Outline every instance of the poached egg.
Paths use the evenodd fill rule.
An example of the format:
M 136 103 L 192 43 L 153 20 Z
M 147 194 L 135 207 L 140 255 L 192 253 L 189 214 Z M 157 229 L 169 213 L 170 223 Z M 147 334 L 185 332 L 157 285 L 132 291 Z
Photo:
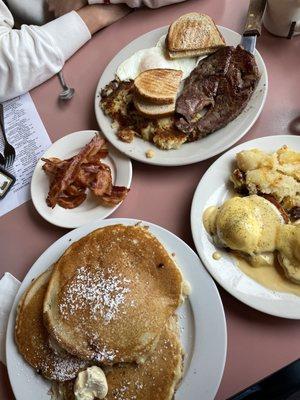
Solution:
M 274 256 L 276 256 L 285 273 L 286 277 L 293 282 L 300 284 L 300 224 L 295 225 L 291 224 L 285 224 L 282 216 L 275 206 L 263 197 L 255 195 L 251 195 L 246 197 L 234 197 L 228 200 L 219 207 L 212 206 L 205 211 L 203 217 L 203 221 L 206 231 L 210 234 L 217 245 L 239 252 L 253 267 L 261 267 L 274 265 Z

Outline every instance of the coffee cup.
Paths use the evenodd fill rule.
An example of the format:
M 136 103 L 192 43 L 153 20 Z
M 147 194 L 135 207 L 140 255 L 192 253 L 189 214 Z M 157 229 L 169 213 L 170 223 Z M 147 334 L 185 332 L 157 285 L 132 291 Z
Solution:
M 264 16 L 263 21 L 265 28 L 271 33 L 277 36 L 284 37 L 289 37 L 300 34 L 300 0 L 267 0 L 267 5 Z

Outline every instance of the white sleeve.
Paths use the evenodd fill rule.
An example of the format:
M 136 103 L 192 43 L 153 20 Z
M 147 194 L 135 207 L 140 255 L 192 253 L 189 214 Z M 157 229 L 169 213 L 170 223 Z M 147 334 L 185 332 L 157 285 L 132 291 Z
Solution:
M 79 15 L 74 11 L 48 23 L 41 27 L 35 26 L 22 25 L 21 30 L 13 29 L 14 21 L 12 16 L 5 4 L 0 0 L 0 102 L 10 99 L 26 92 L 50 78 L 61 69 L 67 59 L 92 37 L 87 27 Z
M 146 6 L 150 8 L 157 8 L 168 5 L 185 1 L 186 0 L 88 0 L 89 4 L 118 4 L 123 3 L 132 8 L 138 8 L 136 7 Z

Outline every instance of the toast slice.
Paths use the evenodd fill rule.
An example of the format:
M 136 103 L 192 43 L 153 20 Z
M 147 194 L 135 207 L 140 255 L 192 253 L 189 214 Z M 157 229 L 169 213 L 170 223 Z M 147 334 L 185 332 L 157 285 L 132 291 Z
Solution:
M 168 51 L 168 55 L 170 59 L 190 58 L 195 57 L 202 57 L 213 53 L 217 51 L 220 47 L 215 47 L 217 48 L 211 47 L 213 48 L 209 48 L 201 50 L 196 50 L 176 51 Z
M 140 112 L 139 113 L 147 117 L 151 118 L 166 117 L 174 113 L 175 109 L 175 101 L 174 99 L 173 103 L 167 104 L 158 104 L 152 103 L 146 100 L 145 100 L 138 96 L 135 96 L 133 101 L 136 109 Z
M 226 45 L 225 41 L 213 20 L 207 14 L 193 13 L 189 13 L 180 17 L 170 25 L 166 41 L 166 46 L 170 54 L 169 54 L 171 58 L 175 58 L 197 56 L 208 54 Z M 180 52 L 184 54 L 176 54 Z
M 151 69 L 143 72 L 135 79 L 134 84 L 137 93 L 139 97 L 143 100 L 156 104 L 164 104 L 162 105 L 170 104 L 174 104 L 182 76 L 182 71 L 171 69 Z

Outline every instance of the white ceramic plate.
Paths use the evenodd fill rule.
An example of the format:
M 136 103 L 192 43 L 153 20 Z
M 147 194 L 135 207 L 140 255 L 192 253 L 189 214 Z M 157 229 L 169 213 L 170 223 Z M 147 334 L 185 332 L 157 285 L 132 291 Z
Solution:
M 180 310 L 181 338 L 186 352 L 185 361 L 185 375 L 176 395 L 176 400 L 197 399 L 213 400 L 219 387 L 225 363 L 227 340 L 226 325 L 223 307 L 218 291 L 213 281 L 201 263 L 197 255 L 180 239 L 170 232 L 159 226 L 146 222 L 141 223 L 149 227 L 150 231 L 162 242 L 170 253 L 174 252 L 177 263 L 181 268 L 185 278 L 189 281 L 192 287 L 191 294 Z M 7 366 L 11 384 L 17 400 L 50 400 L 47 394 L 50 386 L 43 378 L 36 374 L 32 368 L 25 362 L 19 353 L 14 341 L 14 329 L 16 310 L 19 299 L 32 280 L 52 265 L 71 244 L 97 228 L 120 223 L 128 225 L 135 225 L 139 220 L 121 218 L 94 222 L 72 231 L 65 235 L 48 248 L 33 265 L 24 280 L 18 292 L 9 318 L 6 341 Z
M 99 203 L 89 190 L 87 193 L 87 199 L 79 206 L 73 209 L 65 209 L 57 205 L 54 209 L 49 208 L 45 202 L 49 189 L 49 179 L 42 169 L 43 162 L 39 160 L 34 171 L 31 183 L 31 195 L 34 206 L 40 215 L 49 222 L 55 225 L 66 228 L 76 228 L 97 219 L 103 219 L 109 216 L 119 207 L 121 203 L 113 207 L 99 205 Z M 75 132 L 65 136 L 54 143 L 43 155 L 44 158 L 55 157 L 63 159 L 67 159 L 77 154 L 84 146 L 90 142 L 97 132 L 92 130 L 88 131 L 83 131 Z M 113 146 L 109 145 L 109 153 L 107 157 L 101 161 L 110 166 L 114 185 L 121 186 L 130 187 L 132 176 L 132 168 L 131 161 L 117 150 Z
M 95 111 L 97 120 L 100 127 L 106 137 L 115 147 L 128 156 L 139 161 L 155 165 L 174 166 L 192 164 L 209 158 L 224 151 L 235 143 L 248 132 L 257 119 L 261 112 L 266 98 L 268 87 L 268 80 L 266 68 L 262 58 L 256 49 L 255 54 L 255 58 L 261 73 L 261 77 L 257 87 L 244 111 L 233 121 L 223 128 L 198 141 L 182 145 L 180 149 L 167 151 L 161 150 L 152 144 L 139 138 L 135 138 L 132 143 L 124 143 L 117 138 L 115 131 L 111 126 L 111 119 L 105 116 L 99 105 L 101 89 L 108 83 L 115 78 L 115 73 L 119 65 L 138 50 L 155 46 L 161 36 L 167 33 L 168 26 L 166 26 L 149 32 L 134 40 L 125 47 L 113 58 L 104 71 L 100 79 L 96 90 L 95 99 Z M 225 39 L 227 44 L 235 46 L 240 43 L 241 37 L 238 33 L 223 27 L 218 27 Z M 154 158 L 146 158 L 145 153 L 150 149 L 154 150 L 155 154 Z
M 233 168 L 236 153 L 246 149 L 257 148 L 267 152 L 274 152 L 283 145 L 287 145 L 295 150 L 300 151 L 300 136 L 281 135 L 264 137 L 246 142 L 232 149 L 221 156 L 207 171 L 199 183 L 194 195 L 191 211 L 191 225 L 194 242 L 200 257 L 208 270 L 217 282 L 225 289 L 235 297 L 246 304 L 260 311 L 276 316 L 294 319 L 300 319 L 300 297 L 295 295 L 281 292 L 273 291 L 259 284 L 241 271 L 236 264 L 233 258 L 225 252 L 218 250 L 222 255 L 222 259 L 217 261 L 212 258 L 212 255 L 216 249 L 205 229 L 202 220 L 202 216 L 205 209 L 212 205 L 220 205 L 230 196 L 228 180 Z

